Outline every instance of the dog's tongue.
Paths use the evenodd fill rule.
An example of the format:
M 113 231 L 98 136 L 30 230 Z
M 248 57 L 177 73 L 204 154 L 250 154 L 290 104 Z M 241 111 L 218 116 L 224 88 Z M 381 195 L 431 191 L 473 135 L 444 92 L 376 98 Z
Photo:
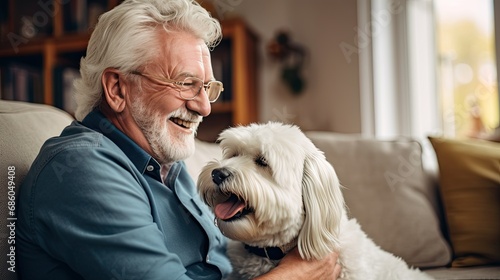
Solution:
M 229 219 L 236 215 L 237 213 L 245 208 L 245 203 L 241 201 L 235 196 L 231 196 L 228 200 L 215 206 L 214 212 L 217 218 L 224 220 Z

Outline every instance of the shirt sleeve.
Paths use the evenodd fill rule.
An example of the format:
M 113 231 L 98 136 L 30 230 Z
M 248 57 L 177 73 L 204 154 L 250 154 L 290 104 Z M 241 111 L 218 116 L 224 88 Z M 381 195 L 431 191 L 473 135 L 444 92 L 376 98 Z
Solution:
M 178 257 L 167 249 L 163 235 L 152 218 L 150 202 L 143 187 L 145 180 L 120 151 L 113 151 L 99 147 L 73 147 L 60 152 L 49 161 L 41 171 L 31 193 L 32 215 L 32 227 L 37 243 L 56 259 L 61 260 L 86 279 L 191 279 L 184 275 L 186 270 Z

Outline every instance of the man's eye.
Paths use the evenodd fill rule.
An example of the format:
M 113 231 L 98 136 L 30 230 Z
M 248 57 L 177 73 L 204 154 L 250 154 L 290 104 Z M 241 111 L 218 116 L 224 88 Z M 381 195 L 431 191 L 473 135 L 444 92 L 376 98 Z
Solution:
M 185 81 L 184 79 L 183 85 L 187 87 L 192 87 L 197 83 L 195 82 L 197 81 L 193 80 L 186 79 Z
M 268 165 L 267 160 L 262 156 L 260 156 L 256 158 L 255 161 L 256 164 L 262 167 L 267 167 Z

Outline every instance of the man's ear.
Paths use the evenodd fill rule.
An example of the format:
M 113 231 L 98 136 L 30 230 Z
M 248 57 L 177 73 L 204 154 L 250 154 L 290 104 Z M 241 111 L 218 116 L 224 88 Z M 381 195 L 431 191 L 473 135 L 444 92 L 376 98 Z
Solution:
M 103 72 L 101 79 L 103 88 L 104 96 L 108 105 L 114 112 L 119 113 L 125 109 L 126 101 L 125 95 L 126 89 L 124 86 L 123 80 L 121 80 L 121 74 L 119 70 L 112 68 L 106 68 Z

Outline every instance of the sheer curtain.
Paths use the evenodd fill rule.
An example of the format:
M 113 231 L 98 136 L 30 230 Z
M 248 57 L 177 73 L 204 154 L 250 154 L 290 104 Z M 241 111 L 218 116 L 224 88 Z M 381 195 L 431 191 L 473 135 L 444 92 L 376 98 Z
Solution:
M 360 27 L 370 31 L 369 35 L 363 34 L 359 35 L 370 39 L 365 48 L 360 48 L 360 80 L 363 134 L 382 139 L 393 139 L 399 137 L 406 137 L 419 140 L 423 147 L 423 156 L 424 168 L 431 170 L 437 170 L 437 164 L 432 147 L 427 139 L 427 135 L 433 135 L 442 131 L 440 118 L 437 88 L 436 57 L 434 26 L 433 5 L 432 0 L 358 0 L 358 21 Z
M 433 4 L 431 0 L 358 0 L 358 22 L 361 29 L 365 30 L 365 34 L 358 34 L 360 42 L 369 38 L 369 44 L 364 48 L 360 48 L 361 89 L 363 130 L 363 134 L 382 138 L 391 138 L 401 136 L 423 139 L 428 135 L 441 130 L 439 118 L 438 101 L 436 87 L 436 56 L 434 36 L 434 27 Z

